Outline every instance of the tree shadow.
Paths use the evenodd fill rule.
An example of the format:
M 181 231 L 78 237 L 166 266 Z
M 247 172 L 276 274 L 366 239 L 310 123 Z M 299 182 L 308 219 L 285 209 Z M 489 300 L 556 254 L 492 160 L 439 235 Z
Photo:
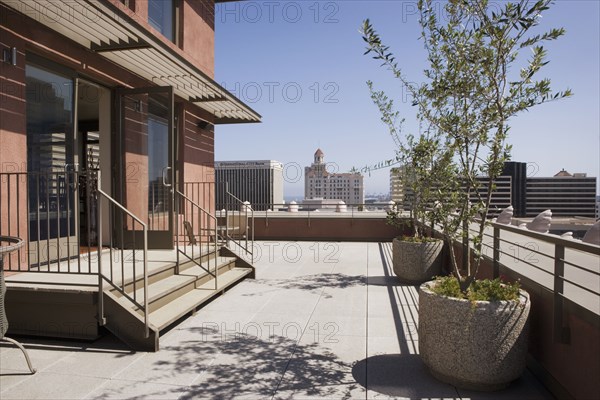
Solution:
M 416 286 L 404 283 L 403 283 L 395 276 L 384 275 L 386 276 L 369 276 L 367 279 L 367 284 L 371 286 Z
M 369 390 L 389 396 L 411 399 L 424 399 L 441 398 L 448 399 L 461 398 L 453 386 L 441 382 L 431 376 L 418 354 L 387 354 L 372 356 L 360 361 L 353 367 L 353 376 L 358 383 Z M 362 374 L 368 365 L 368 374 Z
M 301 344 L 284 336 L 226 332 L 210 327 L 193 327 L 181 331 L 186 338 L 164 347 L 161 351 L 170 353 L 170 357 L 144 366 L 169 374 L 198 374 L 194 381 L 181 392 L 182 386 L 163 389 L 144 394 L 145 398 L 167 398 L 179 393 L 182 399 L 208 398 L 213 399 L 226 399 L 244 396 L 251 398 L 270 398 L 276 394 L 284 396 L 299 391 L 305 396 L 317 398 L 347 398 L 352 390 L 363 390 L 353 377 L 353 365 L 338 358 L 327 346 L 317 342 Z M 144 382 L 131 382 L 130 386 L 122 389 L 114 388 L 104 393 L 96 393 L 97 398 L 114 397 L 123 397 L 126 391 L 132 390 L 131 386 L 140 385 L 140 390 Z
M 325 298 L 330 298 L 333 296 L 322 289 L 344 289 L 354 287 L 362 287 L 367 285 L 367 277 L 362 275 L 356 276 L 347 275 L 339 273 L 322 273 L 288 278 L 284 279 L 267 279 L 252 281 L 247 281 L 250 285 L 254 283 L 257 284 L 268 285 L 275 289 L 297 289 L 311 292 L 315 294 L 320 294 Z M 259 291 L 242 294 L 242 296 L 259 296 L 264 294 Z

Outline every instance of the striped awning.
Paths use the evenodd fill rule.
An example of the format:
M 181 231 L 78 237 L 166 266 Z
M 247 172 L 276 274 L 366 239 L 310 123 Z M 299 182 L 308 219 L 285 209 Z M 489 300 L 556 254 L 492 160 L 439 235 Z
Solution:
M 149 31 L 116 6 L 108 2 L 100 0 L 0 0 L 4 4 L 29 17 L 136 74 L 160 86 L 172 86 L 176 95 L 196 104 L 216 117 L 216 124 L 254 122 L 260 122 L 261 116 L 205 74 L 197 67 L 173 49 L 153 36 Z

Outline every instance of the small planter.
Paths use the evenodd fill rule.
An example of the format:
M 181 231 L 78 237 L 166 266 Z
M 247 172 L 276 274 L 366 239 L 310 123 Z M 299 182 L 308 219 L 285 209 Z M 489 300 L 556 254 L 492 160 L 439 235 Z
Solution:
M 422 360 L 436 378 L 444 382 L 466 389 L 492 391 L 504 388 L 521 375 L 526 365 L 528 326 L 528 317 L 530 309 L 529 295 L 524 291 L 520 290 L 520 301 L 475 302 L 438 295 L 429 289 L 433 282 L 428 282 L 421 285 L 419 293 L 419 349 Z
M 401 282 L 413 284 L 420 284 L 427 281 L 440 274 L 442 263 L 442 252 L 444 241 L 437 239 L 433 241 L 421 242 L 404 241 L 400 238 L 393 239 L 393 270 Z

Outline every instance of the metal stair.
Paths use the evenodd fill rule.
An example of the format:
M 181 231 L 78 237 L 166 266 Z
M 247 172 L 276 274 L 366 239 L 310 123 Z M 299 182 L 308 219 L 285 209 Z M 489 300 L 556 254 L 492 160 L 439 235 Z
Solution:
M 148 277 L 148 305 L 150 328 L 149 337 L 145 337 L 144 313 L 117 290 L 113 289 L 104 291 L 104 303 L 106 322 L 105 327 L 135 350 L 146 351 L 158 351 L 160 333 L 187 315 L 189 315 L 217 296 L 244 279 L 254 277 L 254 268 L 224 247 L 203 256 L 204 260 L 187 261 L 179 266 L 179 274 L 175 264 L 173 264 L 154 272 Z M 134 286 L 137 288 L 137 297 L 143 304 L 143 284 L 140 277 L 136 277 L 136 285 L 132 280 L 125 283 L 126 292 L 133 296 Z M 216 289 L 214 277 L 198 265 L 199 263 L 214 262 L 215 257 L 217 261 L 217 281 Z

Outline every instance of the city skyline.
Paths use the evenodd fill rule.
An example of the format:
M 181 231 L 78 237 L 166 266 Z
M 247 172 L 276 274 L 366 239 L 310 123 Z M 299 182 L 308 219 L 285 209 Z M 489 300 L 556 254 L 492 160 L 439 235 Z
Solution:
M 379 63 L 363 55 L 364 47 L 359 30 L 363 19 L 369 18 L 397 57 L 407 76 L 417 81 L 421 80 L 425 61 L 425 53 L 420 42 L 415 2 L 402 1 L 300 2 L 252 2 L 219 4 L 216 11 L 216 80 L 263 116 L 261 124 L 216 127 L 216 160 L 252 159 L 276 159 L 284 164 L 285 196 L 303 195 L 303 177 L 295 174 L 309 164 L 315 148 L 322 148 L 339 173 L 381 165 L 394 157 L 394 143 L 370 99 L 366 81 L 373 80 L 377 89 L 384 89 L 397 100 L 397 106 L 406 121 L 406 132 L 418 131 L 410 101 L 400 86 Z M 600 85 L 599 68 L 600 28 L 598 23 L 599 3 L 586 1 L 559 2 L 546 13 L 538 31 L 563 26 L 567 32 L 565 36 L 547 46 L 550 60 L 545 72 L 555 90 L 570 88 L 575 92 L 572 98 L 543 105 L 513 119 L 508 140 L 513 146 L 512 160 L 527 162 L 530 176 L 552 176 L 563 168 L 572 173 L 582 172 L 599 177 L 600 120 L 598 116 Z M 365 173 L 365 193 L 383 193 L 389 191 L 389 167 Z

